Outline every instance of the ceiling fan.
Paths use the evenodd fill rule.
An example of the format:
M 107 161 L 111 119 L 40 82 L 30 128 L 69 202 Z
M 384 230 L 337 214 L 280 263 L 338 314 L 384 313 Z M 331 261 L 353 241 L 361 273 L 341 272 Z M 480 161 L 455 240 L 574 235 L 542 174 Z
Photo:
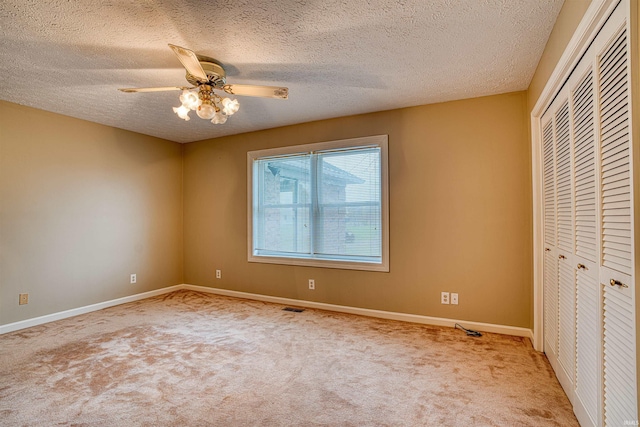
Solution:
M 249 85 L 227 84 L 225 70 L 219 63 L 212 58 L 200 55 L 186 48 L 170 44 L 169 45 L 186 70 L 186 79 L 192 86 L 159 87 L 143 88 L 123 88 L 118 90 L 128 93 L 143 92 L 153 92 L 181 90 L 180 100 L 182 104 L 180 107 L 173 107 L 173 111 L 181 118 L 186 121 L 190 120 L 188 113 L 194 109 L 199 118 L 210 120 L 215 124 L 224 124 L 228 117 L 238 111 L 239 105 L 238 100 L 220 96 L 213 90 L 218 90 L 234 95 L 288 99 L 288 88 L 284 87 Z

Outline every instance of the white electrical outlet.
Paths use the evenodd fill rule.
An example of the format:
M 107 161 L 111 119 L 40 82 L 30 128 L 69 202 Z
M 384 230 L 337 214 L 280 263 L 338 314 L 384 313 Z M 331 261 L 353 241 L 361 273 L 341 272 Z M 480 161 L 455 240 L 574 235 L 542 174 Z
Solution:
M 130 283 L 133 284 L 137 282 L 137 275 L 135 274 L 131 274 L 130 277 Z
M 315 290 L 315 280 L 313 279 L 309 279 L 308 285 L 309 283 L 309 289 L 311 290 Z
M 221 279 L 221 270 L 216 270 L 216 277 L 217 279 Z
M 441 304 L 450 304 L 450 296 L 449 292 L 441 292 Z
M 451 293 L 450 296 L 450 300 L 452 305 L 458 305 L 458 293 Z

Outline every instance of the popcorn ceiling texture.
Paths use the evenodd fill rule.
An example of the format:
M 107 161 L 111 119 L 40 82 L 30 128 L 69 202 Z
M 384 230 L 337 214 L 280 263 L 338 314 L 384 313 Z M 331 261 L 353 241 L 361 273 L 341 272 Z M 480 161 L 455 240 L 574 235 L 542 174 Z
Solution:
M 57 0 L 3 0 L 0 4 L 0 99 L 179 142 L 187 142 L 321 119 L 522 90 L 527 89 L 563 1 L 559 0 L 378 0 L 345 2 L 341 0 L 257 2 L 253 1 L 175 1 L 149 0 L 133 2 L 86 0 L 80 2 Z M 179 105 L 178 92 L 127 94 L 116 91 L 120 87 L 185 86 L 184 71 L 166 43 L 178 44 L 221 61 L 227 70 L 229 83 L 279 85 L 290 87 L 289 101 L 240 97 L 240 111 L 223 125 L 215 125 L 194 115 L 189 123 L 177 118 L 170 107 Z

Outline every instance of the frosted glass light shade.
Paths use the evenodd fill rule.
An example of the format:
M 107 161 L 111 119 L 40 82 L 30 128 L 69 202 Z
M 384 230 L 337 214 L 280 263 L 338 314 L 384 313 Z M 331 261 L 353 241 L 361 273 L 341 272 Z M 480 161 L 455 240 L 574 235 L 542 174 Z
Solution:
M 173 110 L 180 118 L 186 120 L 184 121 L 188 121 L 191 119 L 188 115 L 190 109 L 183 105 L 179 107 L 173 107 Z
M 198 116 L 199 117 L 203 119 L 212 119 L 216 113 L 215 109 L 212 105 L 208 104 L 202 104 L 197 108 L 196 112 Z
M 184 90 L 179 99 L 180 99 L 182 105 L 191 110 L 195 110 L 202 104 L 202 100 L 199 98 L 198 93 L 194 92 L 195 91 Z
M 223 109 L 223 113 L 228 116 L 233 114 L 238 111 L 239 107 L 239 103 L 236 99 L 224 98 L 222 101 Z
M 227 116 L 219 112 L 215 114 L 211 121 L 211 123 L 216 124 L 224 124 L 227 120 Z

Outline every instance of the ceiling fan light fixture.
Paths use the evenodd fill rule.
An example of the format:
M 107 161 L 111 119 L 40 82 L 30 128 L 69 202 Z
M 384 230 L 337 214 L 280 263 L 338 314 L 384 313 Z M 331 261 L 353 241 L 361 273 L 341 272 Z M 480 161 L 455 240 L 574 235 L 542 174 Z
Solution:
M 190 109 L 183 105 L 179 106 L 181 107 L 173 107 L 173 110 L 180 118 L 186 120 L 184 121 L 188 121 L 191 119 L 188 115 Z
M 180 86 L 137 88 L 126 88 L 118 90 L 128 93 L 171 91 L 182 91 L 179 99 L 181 103 L 181 107 L 173 107 L 173 111 L 182 119 L 186 121 L 191 120 L 188 114 L 191 110 L 195 110 L 198 117 L 209 120 L 214 124 L 224 124 L 228 118 L 239 110 L 239 103 L 236 99 L 222 98 L 213 91 L 220 90 L 232 95 L 288 99 L 288 88 L 282 87 L 233 84 L 226 84 L 226 73 L 223 67 L 214 59 L 199 55 L 189 49 L 170 44 L 169 45 L 186 70 L 186 79 L 193 87 Z
M 239 110 L 239 103 L 236 99 L 224 98 L 222 99 L 223 111 L 222 109 L 223 114 L 224 114 L 228 116 L 232 115 Z

